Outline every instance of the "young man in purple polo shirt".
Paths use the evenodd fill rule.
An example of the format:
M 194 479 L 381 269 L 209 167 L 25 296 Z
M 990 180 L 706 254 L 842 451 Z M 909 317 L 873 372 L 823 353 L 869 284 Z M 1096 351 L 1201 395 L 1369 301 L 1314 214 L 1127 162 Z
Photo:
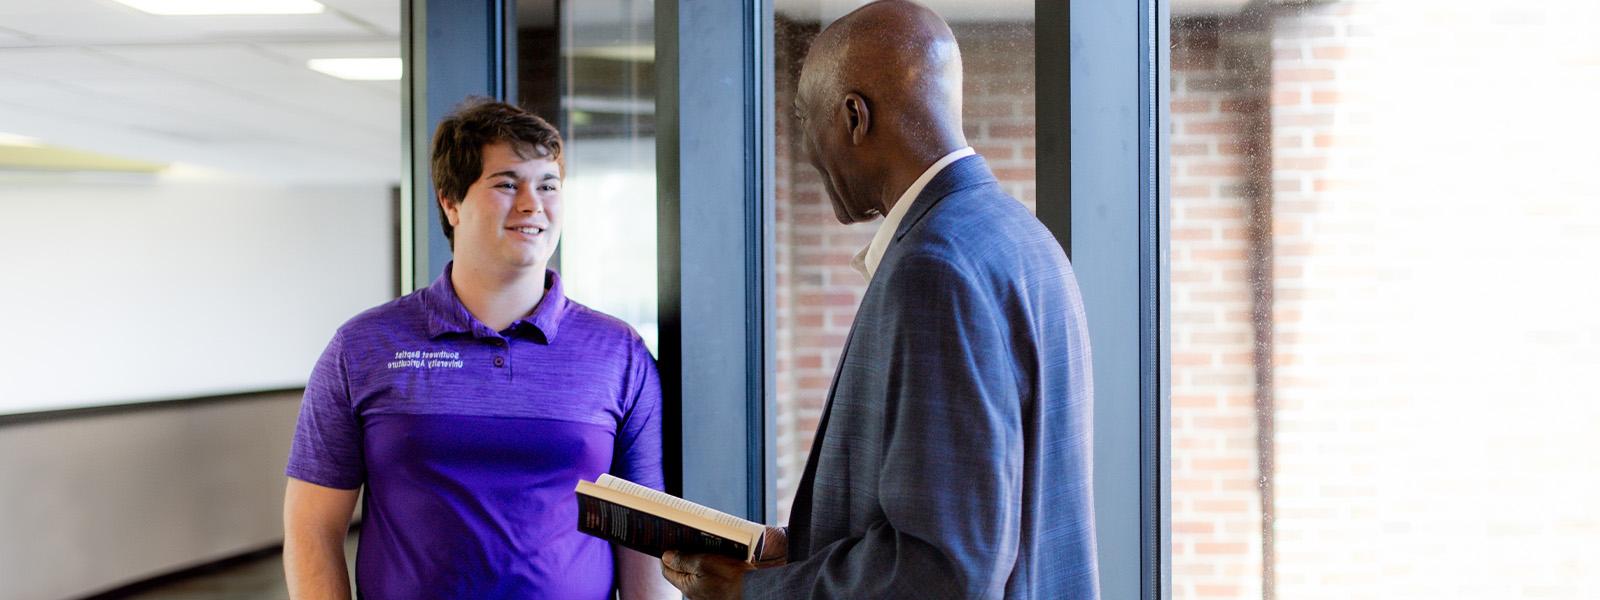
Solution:
M 430 287 L 359 314 L 340 328 L 311 373 L 286 471 L 284 559 L 289 587 L 294 598 L 349 598 L 343 541 L 360 490 L 365 487 L 364 519 L 356 563 L 357 592 L 367 598 L 510 598 L 593 599 L 677 597 L 661 577 L 659 561 L 577 532 L 575 482 L 608 473 L 661 489 L 660 389 L 654 362 L 640 338 L 627 324 L 567 299 L 557 274 L 546 267 L 562 232 L 560 133 L 543 120 L 509 104 L 474 100 L 440 123 L 433 142 L 432 168 L 444 232 L 451 240 L 454 260 Z

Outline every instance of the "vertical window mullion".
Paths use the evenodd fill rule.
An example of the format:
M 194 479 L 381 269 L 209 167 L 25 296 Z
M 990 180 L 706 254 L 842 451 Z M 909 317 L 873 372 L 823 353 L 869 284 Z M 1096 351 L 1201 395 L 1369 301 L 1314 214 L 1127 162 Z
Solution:
M 665 408 L 674 414 L 668 418 L 668 482 L 687 499 L 751 519 L 765 519 L 767 400 L 767 321 L 764 189 L 770 144 L 762 136 L 766 87 L 762 83 L 764 57 L 754 50 L 765 47 L 757 21 L 763 11 L 753 3 L 711 3 L 665 0 L 656 2 L 659 228 L 661 355 Z
M 1135 3 L 1060 3 L 1041 0 L 1035 4 L 1038 21 L 1039 214 L 1069 252 L 1084 295 L 1093 343 L 1095 384 L 1095 494 L 1102 597 L 1156 599 L 1170 596 L 1168 491 L 1166 293 L 1164 225 L 1166 141 L 1164 134 L 1167 36 L 1165 0 L 1145 0 Z M 1064 144 L 1056 145 L 1056 135 L 1067 136 Z

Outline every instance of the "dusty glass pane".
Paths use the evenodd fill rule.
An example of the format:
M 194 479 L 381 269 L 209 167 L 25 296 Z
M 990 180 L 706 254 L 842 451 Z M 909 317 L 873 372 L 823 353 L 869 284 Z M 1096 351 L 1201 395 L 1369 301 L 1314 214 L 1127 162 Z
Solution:
M 871 241 L 879 221 L 846 226 L 837 223 L 819 175 L 806 159 L 791 105 L 804 55 L 820 28 L 865 2 L 824 0 L 781 0 L 776 2 L 775 45 L 775 252 L 777 324 L 777 402 L 778 522 L 785 523 L 826 397 L 827 390 L 866 281 L 848 265 L 852 256 Z M 1032 208 L 1035 200 L 1033 1 L 970 2 L 964 1 L 925 2 L 950 23 L 962 52 L 964 71 L 963 123 L 968 141 L 986 160 L 1009 193 Z
M 566 217 L 558 262 L 567 293 L 577 301 L 630 323 L 654 352 L 658 351 L 655 146 L 654 5 L 650 0 L 519 1 L 519 95 L 524 105 L 557 123 L 566 139 L 564 194 Z
M 1588 0 L 1261 3 L 1173 0 L 1171 105 L 1172 451 L 1173 598 L 1586 598 L 1600 596 L 1600 514 L 1592 500 L 1600 490 L 1600 405 L 1585 380 L 1600 362 L 1600 282 L 1591 266 L 1600 256 L 1600 183 L 1587 174 L 1600 156 L 1593 141 L 1600 127 L 1586 107 L 1600 105 L 1600 5 Z

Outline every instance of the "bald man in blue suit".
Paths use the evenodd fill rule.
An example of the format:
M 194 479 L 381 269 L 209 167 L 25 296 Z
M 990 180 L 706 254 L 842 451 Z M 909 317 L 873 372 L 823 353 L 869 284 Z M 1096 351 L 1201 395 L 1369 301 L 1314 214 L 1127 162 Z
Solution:
M 936 14 L 913 2 L 886 0 L 864 6 L 832 24 L 817 37 L 803 67 L 795 108 L 813 165 L 820 171 L 839 221 L 850 224 L 884 216 L 877 235 L 853 263 L 870 281 L 848 337 L 786 529 L 770 529 L 763 568 L 719 557 L 668 553 L 663 562 L 666 577 L 694 600 L 729 598 L 1028 598 L 1059 600 L 1099 598 L 1091 487 L 1091 377 L 1089 343 L 1081 299 L 1068 259 L 1055 239 L 1022 204 L 1005 194 L 985 163 L 967 144 L 961 128 L 961 67 L 959 50 L 948 27 Z

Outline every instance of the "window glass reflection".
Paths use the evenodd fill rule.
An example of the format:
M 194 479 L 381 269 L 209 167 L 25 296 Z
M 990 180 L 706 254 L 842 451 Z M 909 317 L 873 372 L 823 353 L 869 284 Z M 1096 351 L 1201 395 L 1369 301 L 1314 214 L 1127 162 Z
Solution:
M 582 1 L 522 0 L 519 4 L 519 94 L 525 106 L 555 120 L 566 138 L 564 196 L 567 214 L 558 265 L 569 294 L 577 301 L 626 321 L 639 332 L 653 352 L 658 351 L 655 145 L 654 128 L 655 105 L 653 1 L 645 0 L 586 0 Z
M 1600 6 L 1587 0 L 1258 3 L 1174 0 L 1172 13 L 1171 181 L 1173 598 L 1587 598 L 1600 591 L 1600 557 L 1592 549 L 1600 518 L 1589 499 L 1600 493 L 1600 407 L 1583 379 L 1600 360 L 1600 284 L 1587 267 L 1600 256 L 1600 185 L 1588 173 L 1600 154 L 1592 142 L 1600 123 L 1580 108 L 1600 104 L 1600 43 L 1592 32 Z

